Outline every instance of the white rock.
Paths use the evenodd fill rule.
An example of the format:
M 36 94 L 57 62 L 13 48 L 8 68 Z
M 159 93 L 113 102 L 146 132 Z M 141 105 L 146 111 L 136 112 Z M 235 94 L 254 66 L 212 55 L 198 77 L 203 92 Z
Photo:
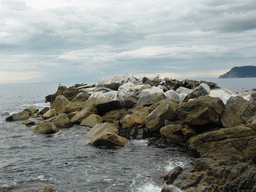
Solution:
M 179 105 L 180 104 L 181 104 L 183 99 L 181 95 L 180 97 L 180 93 L 179 95 L 176 91 L 172 90 L 168 90 L 168 91 L 164 93 L 167 98 L 171 99 L 175 99 Z
M 155 93 L 163 93 L 165 92 L 161 89 L 157 87 L 153 87 L 150 89 L 146 89 L 142 90 L 139 96 L 141 98 L 142 98 Z

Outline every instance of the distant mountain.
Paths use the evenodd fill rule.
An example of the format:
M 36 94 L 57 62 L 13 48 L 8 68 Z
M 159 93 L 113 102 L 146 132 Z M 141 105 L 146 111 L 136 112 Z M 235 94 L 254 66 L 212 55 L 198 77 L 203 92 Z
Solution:
M 218 77 L 221 78 L 241 78 L 256 77 L 256 66 L 244 66 L 240 67 L 235 67 L 233 68 L 228 72 Z

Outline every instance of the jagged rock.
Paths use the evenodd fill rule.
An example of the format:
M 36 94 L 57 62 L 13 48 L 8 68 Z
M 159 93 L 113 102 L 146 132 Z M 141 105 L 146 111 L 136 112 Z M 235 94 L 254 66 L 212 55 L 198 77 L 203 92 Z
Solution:
M 113 110 L 106 113 L 102 116 L 102 120 L 105 122 L 109 122 L 114 123 L 116 121 L 118 121 L 122 119 L 128 112 L 126 109 L 122 108 L 122 109 Z
M 83 110 L 76 114 L 71 120 L 72 123 L 76 124 L 80 124 L 82 120 L 86 118 L 90 115 L 93 114 L 97 114 L 98 111 L 97 111 L 96 107 L 92 106 L 86 106 Z
M 197 87 L 190 93 L 184 98 L 184 100 L 185 102 L 189 100 L 189 99 L 200 98 L 198 97 L 209 95 L 210 91 L 210 87 L 207 84 L 203 83 L 201 84 Z
M 59 115 L 50 122 L 53 122 L 56 126 L 58 128 L 69 128 L 73 126 L 73 125 L 70 120 L 67 114 L 64 113 Z
M 35 121 L 31 120 L 26 120 L 21 123 L 25 125 L 28 127 L 34 125 L 35 125 Z
M 110 123 L 101 123 L 103 124 L 98 124 L 93 127 L 88 133 L 89 136 L 93 136 L 93 138 L 86 142 L 89 144 L 91 144 L 98 147 L 99 146 L 104 146 L 108 147 L 115 146 L 123 146 L 127 143 L 127 139 L 118 135 L 118 127 L 116 124 Z
M 249 159 L 254 158 L 255 154 L 256 146 L 256 132 L 249 128 L 244 125 L 240 125 L 235 127 L 222 129 L 205 133 L 192 137 L 188 140 L 188 144 L 191 149 L 195 150 L 203 156 L 212 157 L 225 160 L 229 158 L 234 155 L 240 156 Z
M 177 114 L 180 120 L 181 120 L 191 125 L 204 125 L 210 123 L 214 123 L 218 124 L 219 123 L 219 119 L 223 112 L 225 108 L 225 106 L 221 99 L 207 96 L 206 96 L 181 104 L 177 109 Z
M 176 89 L 176 91 L 178 94 L 182 94 L 183 93 L 187 95 L 191 93 L 192 92 L 194 91 L 191 89 L 190 89 L 183 87 L 178 87 L 180 88 Z
M 92 114 L 86 118 L 85 120 L 84 118 L 80 124 L 80 126 L 93 127 L 97 124 L 98 124 L 103 122 L 102 118 L 98 115 L 94 114 Z
M 131 127 L 140 127 L 145 121 L 145 120 L 149 113 L 149 109 L 151 108 L 148 107 L 142 107 L 144 108 L 140 108 L 135 111 L 131 114 L 128 114 L 121 120 L 122 128 L 123 129 Z
M 141 92 L 142 90 L 151 88 L 151 86 L 149 85 L 139 84 L 141 85 L 135 85 L 135 84 L 131 82 L 128 82 L 119 87 L 118 92 L 118 97 L 120 100 L 121 101 L 125 100 L 129 97 L 139 98 L 138 97 L 138 96 Z
M 57 113 L 55 109 L 51 109 L 49 110 L 45 113 L 44 113 L 42 117 L 45 119 L 47 119 L 57 116 Z
M 84 92 L 82 92 L 78 94 L 72 101 L 73 102 L 67 103 L 69 104 L 65 105 L 65 110 L 64 108 L 65 113 L 70 113 L 76 111 L 81 111 L 86 105 L 86 101 L 88 100 L 89 96 L 89 94 Z
M 176 113 L 177 102 L 175 100 L 169 99 L 171 100 L 167 100 L 162 103 L 156 108 L 146 117 L 145 122 L 145 127 L 152 131 L 156 131 L 160 129 L 165 123 L 165 120 L 171 120 L 175 117 Z
M 55 99 L 51 105 L 51 108 L 56 110 L 56 112 L 58 115 L 65 112 L 65 106 L 69 103 L 71 102 L 66 98 L 66 97 L 62 95 L 58 95 Z
M 166 98 L 171 99 L 175 99 L 178 104 L 180 105 L 181 104 L 183 99 L 182 98 L 177 92 L 173 90 L 170 90 L 164 93 L 166 97 Z
M 137 99 L 136 99 L 132 97 L 129 97 L 125 99 L 120 102 L 121 106 L 126 108 L 129 109 L 133 107 L 137 104 Z
M 156 102 L 157 102 L 166 98 L 162 89 L 155 87 L 154 87 L 150 89 L 146 89 L 142 90 L 139 96 L 139 99 L 137 103 L 138 106 L 149 106 Z
M 252 93 L 250 96 L 250 98 L 249 102 L 247 106 L 242 114 L 242 118 L 246 121 L 250 119 L 251 118 L 256 115 L 256 93 Z
M 235 97 L 230 97 L 228 101 L 227 100 L 226 108 L 223 113 L 220 119 L 221 122 L 224 127 L 233 127 L 242 124 L 246 123 L 245 122 L 241 117 L 241 115 L 245 109 L 249 102 L 242 97 L 241 96 L 237 96 Z
M 220 98 L 223 102 L 225 104 L 227 104 L 227 101 L 232 97 L 234 97 L 238 95 L 234 95 L 229 89 L 223 88 L 222 89 L 212 90 L 210 92 L 209 96 L 212 97 L 216 97 Z
M 7 121 L 18 121 L 25 120 L 29 119 L 30 115 L 31 114 L 27 111 L 23 111 L 21 112 L 12 114 L 12 115 L 7 117 L 6 120 Z
M 73 111 L 75 112 L 68 113 L 69 120 L 70 119 L 71 119 L 81 111 Z
M 34 130 L 36 133 L 49 134 L 53 134 L 59 131 L 57 127 L 56 127 L 54 123 L 50 122 L 44 122 L 39 124 L 38 124 Z
M 128 139 L 144 139 L 149 137 L 150 135 L 150 133 L 148 129 L 147 128 L 139 127 L 127 127 L 129 128 L 119 129 L 119 131 L 118 135 L 119 135 Z
M 253 117 L 249 119 L 246 123 L 246 126 L 250 127 L 250 128 L 256 132 L 256 116 L 253 116 Z

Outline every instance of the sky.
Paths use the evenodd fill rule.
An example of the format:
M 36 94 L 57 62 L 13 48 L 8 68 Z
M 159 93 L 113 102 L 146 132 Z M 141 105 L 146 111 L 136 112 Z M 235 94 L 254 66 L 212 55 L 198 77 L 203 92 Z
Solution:
M 256 65 L 256 1 L 252 0 L 139 0 L 34 0 L 0 0 L 0 83 L 52 82 L 96 83 L 103 79 L 110 76 L 127 74 L 139 76 L 154 76 L 167 77 L 173 79 L 217 77 L 225 73 L 235 66 Z

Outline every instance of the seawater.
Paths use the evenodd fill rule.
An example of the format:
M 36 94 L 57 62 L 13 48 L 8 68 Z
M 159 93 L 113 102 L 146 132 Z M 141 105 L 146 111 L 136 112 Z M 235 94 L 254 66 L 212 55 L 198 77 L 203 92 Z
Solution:
M 160 177 L 176 166 L 188 166 L 193 159 L 178 148 L 169 147 L 167 148 L 158 148 L 151 146 L 147 146 L 147 140 L 130 140 L 125 147 L 118 147 L 106 149 L 97 148 L 86 144 L 88 128 L 77 125 L 67 130 L 61 130 L 57 133 L 51 136 L 36 134 L 30 129 L 21 124 L 21 122 L 5 122 L 6 116 L 0 116 L 0 191 L 32 191 L 38 187 L 49 186 L 53 187 L 58 191 L 68 192 L 72 191 L 81 192 L 79 191 L 106 192 L 118 191 L 145 192 L 160 192 L 163 185 L 163 181 Z M 0 115 L 6 113 L 13 113 L 21 111 L 27 107 L 34 106 L 40 109 L 50 104 L 44 102 L 45 96 L 56 92 L 58 85 L 57 83 L 36 83 L 32 84 L 10 84 L 0 85 Z M 209 79 L 223 88 L 228 88 L 232 91 L 236 92 L 240 90 L 255 88 L 255 78 L 249 78 L 247 79 Z

